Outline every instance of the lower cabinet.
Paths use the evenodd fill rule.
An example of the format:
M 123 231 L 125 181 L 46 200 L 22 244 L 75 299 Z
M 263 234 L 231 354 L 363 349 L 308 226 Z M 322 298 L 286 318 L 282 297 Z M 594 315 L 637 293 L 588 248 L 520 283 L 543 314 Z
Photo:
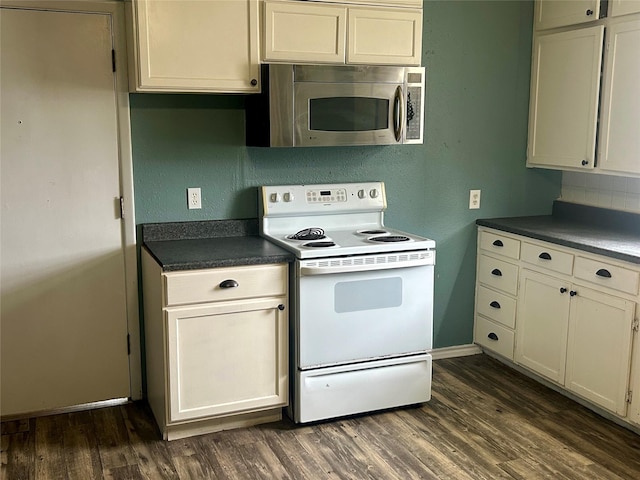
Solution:
M 287 302 L 288 268 L 286 264 L 262 265 L 175 272 L 165 272 L 144 249 L 142 255 L 147 387 L 147 398 L 164 438 L 169 440 L 226 429 L 279 420 L 288 400 L 288 313 Z
M 499 297 L 499 292 L 487 291 L 486 275 L 479 265 L 476 301 L 475 341 L 486 350 L 520 366 L 570 392 L 587 403 L 611 413 L 625 421 L 640 425 L 640 402 L 632 400 L 632 390 L 636 387 L 640 388 L 640 349 L 636 346 L 637 353 L 633 355 L 634 340 L 637 336 L 640 270 L 638 266 L 511 234 L 502 234 L 494 230 L 481 228 L 479 234 L 478 265 L 487 260 L 482 235 L 502 236 L 501 243 L 519 241 L 521 256 L 510 261 L 519 271 L 519 276 L 513 291 L 517 292 L 513 333 L 503 325 L 513 325 L 501 319 L 502 326 L 494 323 L 500 319 L 494 312 L 492 321 L 488 321 L 486 304 L 490 298 L 504 314 L 505 301 Z M 505 346 L 515 334 L 513 355 Z M 497 341 L 486 341 L 486 335 Z

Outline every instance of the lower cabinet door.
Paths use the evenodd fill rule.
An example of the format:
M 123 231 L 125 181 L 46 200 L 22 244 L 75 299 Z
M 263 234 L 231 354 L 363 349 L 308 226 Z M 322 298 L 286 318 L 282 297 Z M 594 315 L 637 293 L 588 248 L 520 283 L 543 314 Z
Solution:
M 515 361 L 520 364 L 557 383 L 564 385 L 568 325 L 570 301 L 569 284 L 558 279 L 526 270 L 522 270 L 520 281 L 520 296 L 518 300 L 518 311 L 516 325 Z
M 166 308 L 166 316 L 168 381 L 169 389 L 168 422 L 173 422 L 286 405 L 288 397 L 288 337 L 287 310 L 278 308 L 287 304 L 285 297 L 276 297 L 182 307 Z
M 575 294 L 572 298 L 567 355 L 566 387 L 580 396 L 622 416 L 626 415 L 627 406 L 626 397 L 628 391 L 630 369 L 632 328 L 636 304 L 633 302 L 585 288 L 574 287 Z

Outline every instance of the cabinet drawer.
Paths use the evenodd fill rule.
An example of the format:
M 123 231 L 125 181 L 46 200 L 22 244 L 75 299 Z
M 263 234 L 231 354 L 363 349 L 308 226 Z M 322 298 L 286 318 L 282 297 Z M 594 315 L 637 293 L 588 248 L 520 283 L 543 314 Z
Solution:
M 478 281 L 485 284 L 515 296 L 517 294 L 518 280 L 518 266 L 484 255 L 480 255 L 478 267 Z
M 595 284 L 627 293 L 633 295 L 638 294 L 639 279 L 640 273 L 610 264 L 581 257 L 577 257 L 575 261 L 574 276 L 580 279 L 586 280 Z
M 480 234 L 480 239 L 479 244 L 481 249 L 502 255 L 514 259 L 519 259 L 520 255 L 520 241 L 491 232 L 483 231 Z
M 482 286 L 478 286 L 476 302 L 476 312 L 510 328 L 515 328 L 516 303 L 515 299 Z
M 284 263 L 279 265 L 261 265 L 179 272 L 165 274 L 165 292 L 166 306 L 194 303 L 220 301 L 254 297 L 278 296 L 286 293 L 287 279 L 287 267 Z M 237 286 L 224 287 L 223 281 L 233 285 L 235 281 Z
M 545 268 L 560 273 L 571 275 L 573 267 L 574 256 L 571 254 L 548 248 L 545 246 L 522 242 L 521 259 L 525 262 Z
M 514 332 L 483 317 L 477 316 L 475 322 L 475 330 L 474 334 L 475 342 L 491 350 L 508 359 L 513 360 L 514 342 Z

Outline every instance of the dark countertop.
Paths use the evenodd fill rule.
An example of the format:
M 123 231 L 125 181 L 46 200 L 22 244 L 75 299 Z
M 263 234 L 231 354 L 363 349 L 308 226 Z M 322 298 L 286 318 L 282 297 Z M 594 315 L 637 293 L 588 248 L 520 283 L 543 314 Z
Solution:
M 143 244 L 160 265 L 164 271 L 172 271 L 276 263 L 288 263 L 295 259 L 294 255 L 258 235 L 258 224 L 256 218 L 247 220 L 219 220 L 215 221 L 145 224 L 141 226 Z
M 477 219 L 476 224 L 483 226 L 577 249 L 633 263 L 640 264 L 640 214 L 631 213 L 556 201 L 551 215 L 541 216 L 495 218 L 491 219 Z

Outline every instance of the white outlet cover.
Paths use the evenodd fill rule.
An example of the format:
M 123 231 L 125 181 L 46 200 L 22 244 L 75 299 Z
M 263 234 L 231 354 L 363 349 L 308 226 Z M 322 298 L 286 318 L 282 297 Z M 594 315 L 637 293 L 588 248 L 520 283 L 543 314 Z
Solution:
M 188 209 L 202 209 L 201 200 L 201 188 L 197 187 L 187 188 L 187 203 Z

